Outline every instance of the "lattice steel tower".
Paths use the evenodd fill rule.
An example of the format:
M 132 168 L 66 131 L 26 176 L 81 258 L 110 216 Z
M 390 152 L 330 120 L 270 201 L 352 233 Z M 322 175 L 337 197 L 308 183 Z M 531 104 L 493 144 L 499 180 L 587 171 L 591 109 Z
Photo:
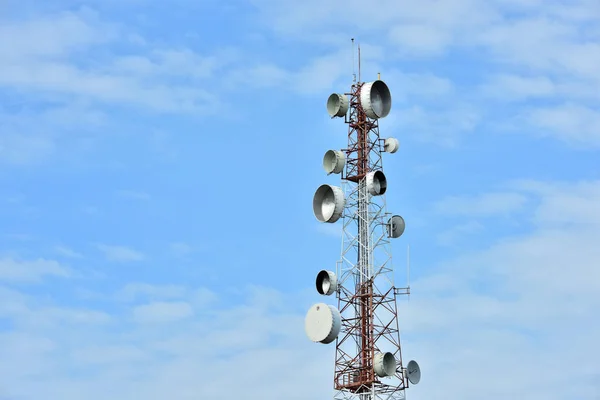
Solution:
M 390 240 L 400 237 L 406 228 L 403 217 L 387 213 L 385 197 L 388 182 L 383 172 L 382 153 L 395 153 L 400 145 L 395 138 L 381 139 L 379 132 L 378 120 L 387 116 L 391 109 L 391 94 L 386 84 L 381 79 L 366 83 L 360 81 L 360 47 L 358 51 L 359 67 L 358 82 L 355 76 L 349 93 L 331 95 L 327 102 L 327 111 L 332 118 L 343 118 L 348 127 L 348 144 L 346 149 L 326 151 L 322 164 L 327 174 L 341 174 L 341 187 L 324 184 L 316 190 L 313 201 L 313 210 L 316 218 L 322 223 L 333 223 L 342 220 L 342 254 L 335 271 L 322 270 L 317 275 L 316 283 L 317 291 L 322 295 L 337 294 L 338 308 L 321 302 L 312 306 L 306 316 L 305 327 L 308 337 L 313 341 L 327 344 L 336 341 L 334 384 L 336 400 L 404 399 L 409 383 L 417 384 L 420 379 L 420 368 L 414 360 L 403 366 L 397 313 L 396 296 L 410 293 L 410 287 L 396 288 L 394 284 Z

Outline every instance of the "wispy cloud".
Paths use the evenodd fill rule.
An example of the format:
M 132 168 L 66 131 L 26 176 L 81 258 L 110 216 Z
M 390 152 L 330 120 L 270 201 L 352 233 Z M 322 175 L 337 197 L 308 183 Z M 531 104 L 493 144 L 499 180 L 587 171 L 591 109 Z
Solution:
M 83 67 L 69 60 L 69 56 L 78 51 L 92 51 L 122 38 L 124 28 L 102 22 L 85 14 L 72 12 L 66 12 L 54 16 L 3 26 L 2 36 L 20 38 L 16 41 L 7 42 L 1 47 L 5 61 L 4 72 L 0 78 L 0 85 L 28 90 L 38 90 L 50 93 L 82 96 L 97 101 L 147 107 L 157 111 L 205 113 L 217 105 L 219 99 L 199 85 L 185 85 L 175 84 L 168 86 L 161 78 L 183 76 L 200 79 L 210 76 L 217 64 L 217 58 L 203 57 L 190 50 L 155 49 L 142 54 L 114 55 L 103 63 L 104 67 L 99 68 Z M 129 44 L 135 48 L 135 43 Z
M 187 302 L 156 302 L 138 306 L 133 309 L 133 315 L 135 320 L 140 323 L 167 323 L 176 321 L 190 317 L 193 315 L 193 308 Z
M 556 136 L 571 144 L 580 148 L 592 145 L 596 147 L 600 147 L 600 112 L 595 108 L 587 107 L 570 103 L 552 107 L 542 107 L 532 110 L 528 117 L 531 124 L 542 129 L 541 135 Z
M 188 255 L 192 253 L 196 250 L 192 245 L 186 243 L 180 242 L 176 242 L 178 243 L 173 243 L 169 246 L 172 253 L 180 257 L 182 257 Z
M 498 214 L 507 215 L 522 208 L 527 203 L 527 197 L 518 193 L 504 193 L 499 192 L 495 193 L 489 193 L 477 196 L 466 197 L 450 196 L 435 203 L 433 208 L 437 213 L 451 215 L 484 216 L 496 215 Z
M 116 297 L 127 301 L 133 301 L 141 298 L 145 298 L 153 300 L 158 299 L 164 299 L 181 298 L 186 296 L 188 290 L 186 287 L 177 285 L 153 285 L 145 283 L 129 283 L 119 291 Z
M 513 188 L 529 195 L 537 196 L 541 199 L 539 205 L 534 214 L 536 223 L 545 226 L 559 227 L 565 225 L 596 226 L 600 225 L 600 209 L 595 205 L 600 198 L 600 182 L 596 180 L 586 180 L 575 183 L 565 182 L 546 182 L 527 180 L 520 180 L 508 184 Z
M 121 262 L 136 262 L 144 260 L 145 258 L 144 254 L 140 252 L 129 247 L 115 245 L 97 244 L 97 248 L 104 253 L 105 257 L 110 261 Z
M 26 260 L 19 260 L 11 258 L 2 258 L 0 261 L 0 280 L 4 281 L 30 283 L 40 282 L 44 277 L 53 276 L 65 278 L 71 276 L 69 269 L 63 266 L 56 261 L 44 259 Z
M 438 242 L 443 245 L 450 246 L 455 244 L 465 237 L 468 237 L 474 234 L 482 231 L 484 227 L 480 222 L 476 221 L 468 221 L 468 222 L 461 224 L 455 226 L 443 232 L 438 235 Z
M 55 246 L 55 251 L 59 254 L 65 257 L 74 258 L 83 258 L 82 254 L 79 253 L 67 247 L 61 246 Z
M 21 165 L 36 164 L 41 160 L 53 153 L 55 149 L 55 145 L 49 137 L 39 136 L 14 132 L 5 132 L 0 138 L 0 161 L 11 164 Z

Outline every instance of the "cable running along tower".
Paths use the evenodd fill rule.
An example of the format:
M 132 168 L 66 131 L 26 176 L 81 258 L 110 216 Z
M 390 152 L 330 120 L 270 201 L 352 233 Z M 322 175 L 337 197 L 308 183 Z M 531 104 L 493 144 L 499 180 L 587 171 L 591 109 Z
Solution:
M 405 367 L 402 360 L 396 300 L 396 296 L 410 293 L 410 287 L 396 288 L 394 284 L 391 251 L 391 240 L 402 236 L 406 224 L 401 216 L 388 213 L 385 200 L 387 181 L 383 172 L 382 153 L 395 153 L 399 147 L 398 139 L 380 137 L 378 120 L 387 116 L 391 109 L 391 94 L 386 84 L 381 79 L 366 83 L 360 81 L 360 46 L 358 52 L 358 82 L 355 73 L 350 92 L 342 94 L 333 93 L 327 100 L 327 111 L 332 118 L 343 118 L 348 127 L 348 141 L 346 149 L 326 151 L 323 160 L 323 167 L 328 175 L 341 174 L 341 186 L 323 184 L 316 190 L 313 200 L 313 209 L 316 219 L 324 223 L 335 223 L 341 219 L 342 228 L 342 253 L 334 271 L 324 270 L 317 273 L 316 288 L 319 294 L 326 296 L 336 294 L 338 307 L 324 303 L 314 304 L 308 311 L 305 321 L 306 334 L 312 341 L 327 344 L 336 342 L 334 378 L 335 400 L 349 400 L 404 399 L 409 383 L 418 384 L 421 374 L 418 364 L 411 360 Z

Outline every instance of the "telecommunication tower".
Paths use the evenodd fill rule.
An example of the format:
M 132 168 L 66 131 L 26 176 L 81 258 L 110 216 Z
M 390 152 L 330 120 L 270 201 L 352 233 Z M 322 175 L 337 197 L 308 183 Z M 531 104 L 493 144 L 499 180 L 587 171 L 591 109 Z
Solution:
M 338 302 L 337 307 L 323 303 L 314 304 L 305 316 L 305 331 L 310 340 L 326 344 L 336 342 L 334 377 L 335 400 L 405 399 L 405 388 L 420 381 L 420 368 L 414 360 L 404 366 L 402 359 L 397 311 L 396 296 L 410 293 L 410 286 L 398 288 L 394 285 L 391 249 L 391 240 L 401 237 L 405 229 L 405 221 L 401 216 L 388 213 L 385 198 L 387 181 L 383 172 L 382 153 L 394 154 L 400 146 L 397 138 L 380 138 L 378 120 L 387 116 L 391 109 L 391 94 L 386 84 L 380 79 L 366 83 L 360 81 L 360 46 L 358 52 L 358 81 L 355 73 L 350 92 L 342 94 L 333 93 L 327 100 L 327 111 L 332 118 L 343 118 L 348 127 L 348 141 L 346 149 L 326 151 L 323 160 L 323 167 L 328 175 L 341 174 L 341 186 L 323 184 L 316 190 L 313 200 L 313 212 L 319 222 L 332 223 L 342 220 L 342 252 L 335 271 L 321 270 L 316 276 L 316 288 L 319 294 L 326 296 L 335 294 Z

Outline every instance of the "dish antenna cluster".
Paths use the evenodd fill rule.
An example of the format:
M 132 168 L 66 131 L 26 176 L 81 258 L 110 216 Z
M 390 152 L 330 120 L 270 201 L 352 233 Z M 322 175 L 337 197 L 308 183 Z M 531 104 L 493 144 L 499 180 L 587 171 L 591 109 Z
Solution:
M 354 80 L 349 93 L 330 95 L 327 101 L 327 112 L 333 118 L 343 118 L 348 127 L 348 144 L 346 149 L 327 151 L 323 158 L 323 168 L 327 175 L 341 175 L 341 186 L 323 184 L 316 190 L 313 200 L 314 215 L 321 223 L 335 223 L 340 221 L 342 225 L 342 253 L 334 271 L 322 270 L 316 275 L 316 290 L 320 295 L 337 297 L 337 307 L 324 303 L 313 304 L 305 316 L 305 331 L 310 341 L 326 344 L 336 342 L 336 351 L 334 377 L 335 400 L 404 399 L 409 383 L 416 384 L 420 381 L 420 368 L 414 360 L 403 366 L 397 312 L 396 296 L 410 293 L 410 287 L 396 288 L 394 284 L 390 245 L 393 239 L 401 237 L 405 229 L 405 221 L 401 216 L 388 213 L 384 197 L 389 183 L 383 171 L 382 153 L 395 153 L 400 145 L 396 138 L 380 138 L 378 120 L 389 115 L 391 108 L 391 94 L 386 84 L 380 79 L 366 83 L 360 82 L 360 50 L 359 46 L 359 78 Z

